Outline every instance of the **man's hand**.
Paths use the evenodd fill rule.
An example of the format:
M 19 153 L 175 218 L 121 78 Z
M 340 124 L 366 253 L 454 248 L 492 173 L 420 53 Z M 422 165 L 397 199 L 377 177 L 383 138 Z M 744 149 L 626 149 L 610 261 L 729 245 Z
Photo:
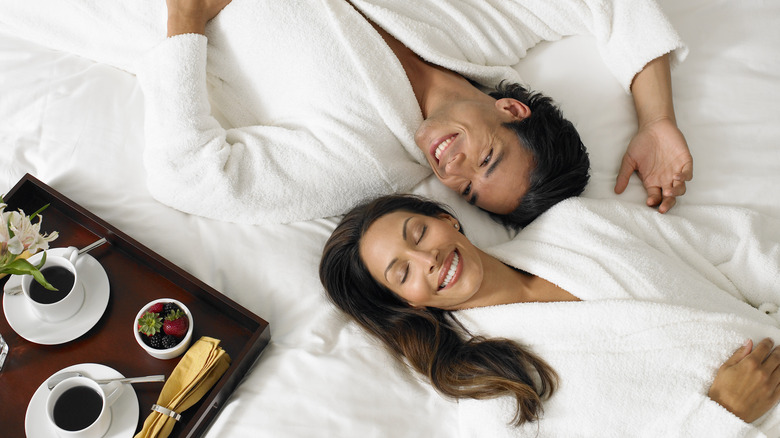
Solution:
M 232 0 L 166 0 L 168 12 L 168 37 L 188 33 L 195 33 L 204 34 L 206 23 L 217 15 Z
M 693 161 L 686 140 L 674 121 L 666 118 L 648 123 L 641 127 L 631 141 L 623 157 L 616 181 L 615 192 L 619 194 L 624 191 L 633 172 L 636 171 L 647 192 L 647 206 L 658 206 L 658 212 L 665 213 L 676 204 L 676 196 L 682 196 L 686 190 L 686 181 L 691 181 L 693 174 Z
M 676 204 L 676 196 L 682 196 L 686 190 L 685 182 L 692 179 L 693 169 L 693 162 L 686 140 L 677 126 L 674 111 L 669 55 L 665 54 L 651 61 L 634 77 L 631 87 L 639 129 L 630 142 L 624 155 L 615 185 L 615 192 L 619 194 L 624 191 L 633 172 L 637 172 L 647 192 L 647 206 L 658 206 L 659 213 L 665 213 Z
M 752 340 L 736 351 L 719 369 L 708 394 L 710 398 L 746 422 L 753 422 L 777 404 L 780 399 L 780 349 L 774 347 L 773 341 L 767 338 L 762 340 L 753 350 Z

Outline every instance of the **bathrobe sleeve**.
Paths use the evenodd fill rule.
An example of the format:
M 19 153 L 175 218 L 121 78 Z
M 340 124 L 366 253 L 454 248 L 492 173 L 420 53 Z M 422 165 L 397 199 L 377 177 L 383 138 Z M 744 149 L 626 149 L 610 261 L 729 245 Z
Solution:
M 629 91 L 634 76 L 641 71 L 648 62 L 669 52 L 672 65 L 679 63 L 687 56 L 688 49 L 662 11 L 654 0 L 559 0 L 555 1 L 539 0 L 514 0 L 516 14 L 527 28 L 536 33 L 541 40 L 554 41 L 568 35 L 590 35 L 594 37 L 606 66 L 617 79 L 625 90 Z M 517 32 L 527 32 L 523 28 Z
M 746 423 L 718 404 L 703 394 L 693 394 L 687 401 L 683 409 L 678 411 L 678 415 L 672 418 L 663 418 L 651 425 L 646 429 L 640 429 L 640 435 L 648 438 L 652 437 L 685 438 L 689 437 L 736 438 L 766 438 L 765 434 L 754 425 Z
M 757 308 L 765 304 L 774 304 L 775 311 L 780 303 L 780 220 L 772 217 L 748 210 L 728 209 L 726 215 L 734 217 L 731 224 L 721 222 L 709 223 L 697 230 L 688 240 L 706 242 L 707 248 L 705 254 L 736 287 L 750 304 Z
M 580 232 L 595 235 L 602 233 L 622 234 L 627 231 L 631 237 L 626 241 L 638 240 L 650 250 L 659 251 L 667 261 L 678 266 L 688 266 L 720 289 L 757 308 L 766 303 L 780 304 L 780 219 L 743 208 L 720 206 L 679 205 L 672 214 L 661 215 L 642 206 L 614 201 L 603 201 L 584 198 L 578 198 L 566 203 L 574 209 L 564 215 L 579 214 L 578 218 L 587 215 L 588 221 L 580 219 L 577 226 L 581 227 Z M 692 294 L 697 291 L 675 290 L 675 294 L 700 297 Z M 618 225 L 610 229 L 606 224 Z
M 644 234 L 647 240 L 654 240 L 657 248 L 681 259 L 681 263 L 687 263 L 703 272 L 715 283 L 720 283 L 723 290 L 780 320 L 777 310 L 780 303 L 780 220 L 746 209 L 726 207 L 696 206 L 680 206 L 679 210 L 666 216 L 658 214 L 646 215 L 651 221 L 632 221 L 636 233 Z M 765 437 L 765 433 L 753 424 L 746 423 L 709 398 L 705 389 L 700 393 L 693 393 L 675 417 L 659 422 L 648 436 L 686 437 L 693 436 L 713 436 L 711 431 L 718 431 L 721 437 Z M 683 294 L 687 291 L 676 291 Z
M 635 225 L 635 232 L 644 234 L 645 238 L 658 240 L 657 247 L 663 248 L 701 271 L 716 270 L 709 278 L 731 294 L 757 308 L 768 304 L 773 305 L 775 312 L 780 302 L 780 220 L 746 209 L 726 207 L 692 206 L 684 206 L 666 220 L 659 217 L 650 216 L 654 223 L 653 228 L 644 228 L 640 225 Z
M 457 72 L 487 86 L 493 86 L 503 79 L 515 81 L 522 80 L 510 70 L 498 68 L 516 65 L 532 47 L 542 41 L 556 41 L 566 36 L 585 35 L 594 37 L 606 66 L 627 92 L 635 75 L 649 62 L 662 55 L 669 53 L 672 66 L 686 58 L 688 49 L 654 0 L 510 0 L 496 1 L 474 0 L 432 0 L 424 2 L 413 2 L 394 0 L 352 0 L 353 4 L 363 13 L 426 60 Z
M 187 34 L 168 38 L 152 50 L 139 62 L 138 78 L 144 94 L 146 144 L 144 156 L 148 187 L 153 197 L 165 204 L 188 213 L 236 223 L 284 223 L 342 214 L 364 197 L 397 190 L 382 174 L 374 157 L 356 157 L 358 139 L 340 146 L 334 141 L 326 144 L 310 130 L 303 127 L 295 129 L 277 124 L 224 129 L 212 115 L 208 94 L 206 68 L 207 36 L 195 34 Z

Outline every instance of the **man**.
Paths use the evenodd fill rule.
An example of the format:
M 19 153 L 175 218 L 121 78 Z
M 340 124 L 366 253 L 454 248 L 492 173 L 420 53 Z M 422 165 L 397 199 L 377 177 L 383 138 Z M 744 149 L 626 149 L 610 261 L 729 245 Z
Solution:
M 532 120 L 536 112 L 529 105 L 532 94 L 522 90 L 514 95 L 500 92 L 488 96 L 461 74 L 424 58 L 408 47 L 414 42 L 403 43 L 371 18 L 382 20 L 382 10 L 370 2 L 351 2 L 382 37 L 403 68 L 423 118 L 414 135 L 415 144 L 437 177 L 448 187 L 456 191 L 472 204 L 499 215 L 507 226 L 522 226 L 556 202 L 566 197 L 579 194 L 587 181 L 587 158 L 576 131 L 559 113 L 553 115 L 558 127 L 548 134 L 548 149 L 567 142 L 574 159 L 562 169 L 547 170 L 546 180 L 534 185 L 534 172 L 559 159 L 563 148 L 557 148 L 548 159 L 533 150 L 534 144 L 522 144 L 524 121 Z M 631 173 L 637 170 L 648 192 L 647 204 L 666 212 L 685 191 L 685 182 L 692 178 L 692 160 L 683 136 L 676 126 L 672 104 L 669 55 L 665 53 L 654 58 L 634 77 L 630 86 L 635 102 L 640 129 L 627 149 L 615 188 L 618 193 L 624 191 Z M 168 37 L 175 37 L 187 34 L 205 34 L 207 22 L 230 2 L 225 0 L 210 1 L 168 0 Z M 554 186 L 546 196 L 536 195 L 540 188 L 551 181 Z M 548 98 L 536 97 L 548 107 L 553 107 Z M 393 20 L 381 22 L 392 30 Z M 579 6 L 576 1 L 560 7 Z M 564 15 L 566 10 L 549 12 Z M 334 7 L 334 13 L 347 14 Z M 225 27 L 232 16 L 222 21 Z M 576 176 L 565 177 L 573 171 Z
M 587 180 L 587 157 L 575 129 L 547 99 L 514 85 L 522 81 L 512 67 L 538 42 L 573 34 L 594 35 L 608 67 L 634 99 L 640 126 L 626 153 L 615 190 L 621 192 L 635 169 L 648 190 L 648 203 L 665 213 L 684 192 L 692 164 L 685 140 L 675 125 L 668 64 L 685 56 L 685 48 L 653 0 L 625 2 L 571 0 L 486 2 L 479 0 L 409 2 L 382 0 L 257 1 L 167 0 L 168 39 L 159 26 L 166 7 L 156 0 L 128 2 L 89 2 L 68 10 L 69 20 L 60 20 L 56 13 L 40 14 L 40 10 L 55 11 L 62 7 L 53 0 L 50 10 L 12 1 L 0 21 L 22 37 L 118 66 L 137 74 L 145 96 L 147 145 L 143 152 L 150 191 L 159 201 L 186 212 L 229 221 L 251 223 L 288 222 L 341 214 L 364 198 L 410 190 L 433 171 L 442 182 L 479 207 L 500 214 L 505 223 L 520 227 L 560 199 L 580 193 Z M 482 92 L 504 83 L 500 90 L 490 95 Z

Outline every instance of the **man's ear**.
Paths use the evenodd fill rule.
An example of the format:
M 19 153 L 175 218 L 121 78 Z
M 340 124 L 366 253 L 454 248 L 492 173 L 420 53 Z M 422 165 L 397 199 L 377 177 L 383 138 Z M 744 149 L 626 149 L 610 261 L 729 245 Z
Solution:
M 510 115 L 516 121 L 523 120 L 531 115 L 531 109 L 523 103 L 513 98 L 501 98 L 496 101 L 496 107 L 497 109 Z

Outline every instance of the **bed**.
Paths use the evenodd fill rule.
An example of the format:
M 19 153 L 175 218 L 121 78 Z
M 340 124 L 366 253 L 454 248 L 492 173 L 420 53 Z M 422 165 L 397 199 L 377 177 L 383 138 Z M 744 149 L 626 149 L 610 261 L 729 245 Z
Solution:
M 456 403 L 439 395 L 400 365 L 328 304 L 316 273 L 322 246 L 339 219 L 335 217 L 282 225 L 261 226 L 237 225 L 185 214 L 156 202 L 147 190 L 141 156 L 143 148 L 143 95 L 134 76 L 119 69 L 24 40 L 0 30 L 0 193 L 5 193 L 26 173 L 32 174 L 182 268 L 270 322 L 271 342 L 206 433 L 213 437 L 272 436 L 411 436 L 448 437 L 459 436 Z M 780 34 L 780 3 L 757 0 L 660 0 L 661 6 L 691 50 L 686 61 L 673 70 L 676 115 L 694 156 L 694 177 L 678 205 L 708 204 L 741 206 L 780 218 Z M 570 37 L 558 42 L 539 44 L 516 68 L 528 83 L 554 97 L 579 130 L 592 158 L 591 181 L 583 196 L 644 203 L 644 190 L 634 176 L 625 194 L 614 195 L 613 186 L 621 155 L 636 127 L 632 102 L 602 64 L 589 37 Z M 413 192 L 449 202 L 477 245 L 489 245 L 511 238 L 510 233 L 456 197 L 432 177 L 419 184 Z

